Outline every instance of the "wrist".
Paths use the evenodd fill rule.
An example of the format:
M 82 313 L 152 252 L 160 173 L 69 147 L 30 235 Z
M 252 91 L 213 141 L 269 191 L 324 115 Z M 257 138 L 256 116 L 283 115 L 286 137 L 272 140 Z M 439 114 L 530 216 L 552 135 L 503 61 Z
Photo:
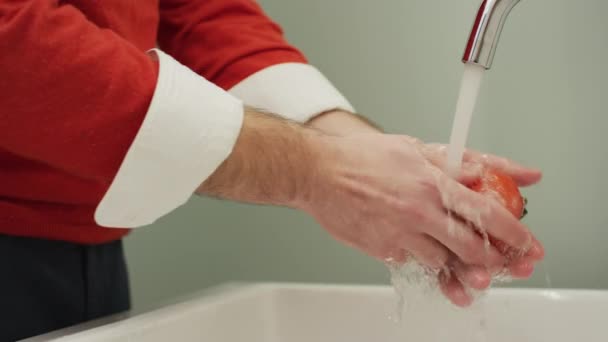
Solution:
M 341 159 L 344 153 L 341 142 L 346 138 L 326 134 L 317 130 L 307 129 L 308 132 L 315 132 L 304 136 L 306 146 L 310 154 L 309 164 L 304 175 L 303 187 L 301 187 L 297 197 L 294 202 L 292 207 L 311 214 L 318 205 L 323 202 L 323 197 L 327 195 L 328 191 L 334 191 L 336 179 L 337 179 L 342 165 Z
M 341 110 L 333 110 L 322 113 L 310 120 L 307 124 L 309 126 L 320 130 L 327 134 L 341 136 L 345 136 L 357 134 L 375 133 L 382 132 L 382 129 L 377 125 L 361 115 Z
M 333 158 L 330 157 L 333 137 L 320 130 L 304 126 L 299 132 L 301 140 L 302 151 L 301 155 L 305 160 L 302 164 L 302 168 L 293 179 L 296 183 L 296 190 L 292 199 L 288 206 L 297 209 L 306 211 L 313 199 L 326 174 L 327 165 Z
M 321 138 L 324 134 L 317 130 L 282 118 L 270 113 L 265 113 L 246 107 L 242 128 L 231 154 L 205 182 L 198 188 L 198 194 L 251 203 L 277 205 L 298 208 L 308 201 L 318 165 L 322 159 L 320 155 L 322 148 Z

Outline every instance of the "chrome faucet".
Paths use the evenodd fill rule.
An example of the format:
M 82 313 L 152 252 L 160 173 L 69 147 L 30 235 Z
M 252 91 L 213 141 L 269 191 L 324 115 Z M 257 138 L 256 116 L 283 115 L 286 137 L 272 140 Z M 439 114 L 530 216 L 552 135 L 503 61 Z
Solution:
M 511 10 L 520 0 L 484 0 L 480 7 L 470 35 L 468 40 L 463 59 L 463 63 L 469 63 L 482 66 L 486 69 L 490 69 L 497 47 L 500 35 L 507 17 Z

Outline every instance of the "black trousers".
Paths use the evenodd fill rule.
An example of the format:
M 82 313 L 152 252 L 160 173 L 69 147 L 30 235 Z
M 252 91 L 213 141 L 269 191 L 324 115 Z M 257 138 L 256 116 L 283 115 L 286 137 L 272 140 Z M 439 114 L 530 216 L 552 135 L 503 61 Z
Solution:
M 123 252 L 122 241 L 90 246 L 63 242 L 24 238 L 0 235 L 0 341 L 13 341 L 34 336 L 104 316 L 128 310 L 130 306 L 130 298 L 127 269 Z

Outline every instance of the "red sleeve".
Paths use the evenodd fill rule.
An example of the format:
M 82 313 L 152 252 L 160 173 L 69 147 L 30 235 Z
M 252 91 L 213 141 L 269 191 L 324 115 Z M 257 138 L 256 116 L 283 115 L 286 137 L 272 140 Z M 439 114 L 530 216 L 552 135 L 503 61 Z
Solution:
M 210 0 L 202 1 L 180 0 L 161 0 L 160 11 L 159 44 L 160 48 L 205 78 L 225 89 L 230 88 L 255 72 L 278 63 L 295 62 L 306 63 L 305 57 L 295 48 L 287 43 L 280 27 L 268 17 L 254 0 Z
M 40 161 L 79 176 L 107 182 L 111 181 L 142 122 L 155 89 L 158 66 L 149 57 L 110 31 L 101 29 L 90 22 L 76 9 L 68 5 L 58 6 L 58 0 L 3 0 L 0 5 L 0 148 L 29 159 Z

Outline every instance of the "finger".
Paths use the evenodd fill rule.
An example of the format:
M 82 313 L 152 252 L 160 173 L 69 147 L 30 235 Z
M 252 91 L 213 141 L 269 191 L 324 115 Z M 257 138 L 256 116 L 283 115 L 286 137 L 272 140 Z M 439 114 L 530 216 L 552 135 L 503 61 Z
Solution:
M 466 186 L 474 184 L 475 182 L 479 180 L 482 174 L 483 170 L 483 166 L 478 163 L 464 162 L 461 167 L 461 171 L 456 178 L 456 181 Z
M 534 264 L 538 262 L 543 260 L 545 254 L 544 249 L 533 236 L 532 246 L 527 250 L 528 251 L 511 253 L 512 257 L 511 256 L 510 260 L 524 260 Z
M 455 305 L 461 307 L 467 307 L 471 305 L 473 301 L 473 298 L 466 291 L 464 287 L 460 281 L 455 277 L 448 274 L 442 272 L 439 277 L 439 281 L 441 290 L 446 297 Z
M 430 236 L 425 234 L 423 235 L 417 235 L 408 237 L 408 240 L 403 243 L 406 250 L 420 263 L 433 269 L 440 269 L 444 268 L 450 256 L 450 254 L 446 247 Z
M 508 270 L 511 276 L 518 279 L 527 279 L 531 277 L 534 271 L 534 264 L 526 260 L 517 260 L 508 266 Z
M 537 262 L 543 260 L 545 256 L 545 252 L 544 248 L 534 235 L 532 235 L 532 244 L 529 250 L 526 252 L 525 257 Z
M 454 254 L 467 264 L 490 266 L 503 265 L 506 259 L 498 252 L 494 246 L 485 243 L 484 239 L 474 231 L 474 229 L 460 220 L 443 213 L 438 213 L 437 217 L 443 216 L 443 219 L 438 219 L 434 222 L 434 226 L 426 232 L 449 249 Z
M 484 154 L 473 150 L 467 150 L 463 156 L 463 160 L 469 162 L 476 162 L 488 167 L 494 168 L 499 170 L 513 178 L 519 186 L 529 186 L 538 183 L 542 178 L 542 172 L 538 169 L 526 167 L 519 164 L 514 161 L 509 159 L 488 154 Z
M 439 174 L 440 179 L 438 185 L 444 206 L 447 210 L 455 213 L 464 220 L 473 223 L 481 232 L 485 232 L 496 239 L 502 241 L 511 247 L 520 250 L 526 250 L 532 245 L 532 236 L 527 228 L 501 204 L 496 200 L 475 192 L 467 188 L 463 185 L 451 179 L 446 174 Z
M 533 274 L 536 263 L 542 260 L 544 255 L 544 251 L 541 245 L 536 241 L 535 241 L 532 248 L 524 255 L 512 255 L 508 257 L 509 263 L 503 268 L 489 268 L 490 274 L 498 274 L 502 270 L 508 271 L 508 274 L 517 279 L 527 279 Z
M 533 236 L 531 237 L 532 241 L 529 248 L 525 250 L 519 250 L 512 248 L 503 242 L 495 239 L 491 237 L 490 241 L 497 249 L 500 253 L 506 256 L 507 260 L 511 261 L 516 260 L 525 260 L 533 264 L 540 261 L 544 259 L 544 248 L 536 238 Z
M 491 284 L 491 275 L 488 270 L 481 266 L 465 265 L 458 261 L 454 267 L 454 271 L 458 279 L 467 286 L 476 290 L 484 290 L 488 288 Z
M 529 186 L 538 183 L 542 177 L 542 172 L 537 169 L 523 166 L 512 160 L 503 157 L 499 157 L 494 155 L 482 153 L 478 151 L 467 149 L 463 156 L 463 163 L 467 162 L 473 164 L 480 164 L 487 167 L 495 168 L 512 177 L 519 186 Z M 420 149 L 425 157 L 436 166 L 445 170 L 445 163 L 447 159 L 447 145 L 443 144 L 423 144 L 419 143 Z

